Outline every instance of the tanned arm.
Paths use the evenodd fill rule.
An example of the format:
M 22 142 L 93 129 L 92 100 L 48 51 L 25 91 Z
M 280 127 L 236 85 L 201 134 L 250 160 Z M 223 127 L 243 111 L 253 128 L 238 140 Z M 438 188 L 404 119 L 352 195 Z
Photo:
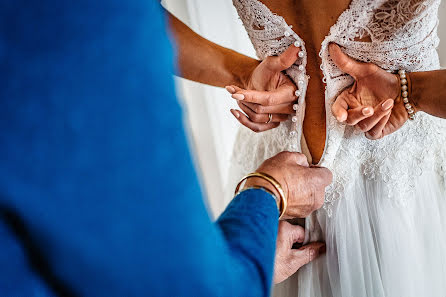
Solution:
M 442 118 L 446 118 L 446 70 L 435 70 L 437 71 L 419 72 L 415 72 L 408 75 L 410 83 L 411 93 L 411 100 L 417 109 L 425 112 L 431 115 Z
M 218 45 L 202 37 L 193 31 L 186 25 L 170 13 L 167 12 L 169 24 L 177 45 L 178 53 L 178 71 L 177 75 L 190 80 L 219 87 L 234 85 L 242 87 L 245 86 L 248 79 L 254 68 L 258 66 L 260 62 L 257 60 Z

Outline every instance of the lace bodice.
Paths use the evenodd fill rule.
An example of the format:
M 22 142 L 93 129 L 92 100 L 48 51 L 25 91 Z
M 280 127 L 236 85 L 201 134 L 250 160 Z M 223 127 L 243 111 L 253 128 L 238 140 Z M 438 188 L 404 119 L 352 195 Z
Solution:
M 326 111 L 331 111 L 331 106 L 337 94 L 353 82 L 352 78 L 339 70 L 330 59 L 328 51 L 328 44 L 333 41 L 342 46 L 345 52 L 352 57 L 361 61 L 372 62 L 387 70 L 404 69 L 409 72 L 431 70 L 440 68 L 436 48 L 439 42 L 437 34 L 439 0 L 352 0 L 349 8 L 343 12 L 321 45 L 320 56 L 322 60 L 321 69 L 324 75 L 326 106 Z M 327 133 L 326 146 L 320 164 L 331 169 L 334 175 L 334 181 L 327 190 L 325 208 L 330 216 L 332 209 L 332 204 L 344 194 L 359 175 L 363 175 L 371 180 L 382 181 L 386 186 L 386 193 L 399 205 L 403 205 L 406 195 L 414 186 L 411 182 L 411 176 L 420 174 L 424 170 L 437 170 L 444 179 L 446 167 L 446 151 L 441 145 L 446 142 L 446 126 L 443 121 L 422 113 L 417 114 L 416 120 L 408 122 L 397 132 L 377 141 L 369 140 L 352 128 L 338 123 L 331 113 L 327 112 Z M 272 13 L 265 5 L 257 0 L 232 0 L 260 59 L 281 53 L 293 43 L 300 45 L 305 55 L 286 72 L 299 88 L 299 107 L 292 119 L 276 129 L 260 134 L 256 134 L 244 128 L 234 151 L 235 160 L 241 165 L 246 172 L 253 170 L 265 159 L 283 150 L 301 151 L 302 124 L 305 112 L 305 96 L 309 78 L 306 73 L 306 52 L 305 43 L 286 22 L 283 17 Z M 361 42 L 356 40 L 368 37 L 372 42 Z

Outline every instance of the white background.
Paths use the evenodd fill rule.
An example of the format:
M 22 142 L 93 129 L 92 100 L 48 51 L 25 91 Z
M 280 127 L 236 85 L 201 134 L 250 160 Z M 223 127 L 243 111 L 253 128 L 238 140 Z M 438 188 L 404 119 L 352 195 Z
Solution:
M 195 158 L 197 168 L 200 173 L 201 181 L 204 192 L 207 196 L 212 212 L 217 215 L 225 206 L 224 193 L 226 185 L 230 159 L 233 145 L 238 127 L 238 123 L 229 112 L 230 108 L 237 107 L 226 92 L 222 89 L 203 85 L 177 78 L 177 86 L 179 97 L 183 99 L 186 115 L 186 123 L 190 130 L 190 141 Z M 244 29 L 230 0 L 164 0 L 165 7 L 199 34 L 212 41 L 250 56 L 254 57 L 255 53 Z M 444 67 L 446 63 L 446 4 L 443 0 L 439 15 L 440 20 L 439 31 L 441 41 L 439 49 L 440 58 Z

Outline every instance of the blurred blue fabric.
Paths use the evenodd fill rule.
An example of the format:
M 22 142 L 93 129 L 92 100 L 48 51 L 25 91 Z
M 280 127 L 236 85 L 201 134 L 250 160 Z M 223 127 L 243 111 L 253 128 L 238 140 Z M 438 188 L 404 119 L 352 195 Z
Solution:
M 212 224 L 205 207 L 184 134 L 181 109 L 174 94 L 172 49 L 167 37 L 164 17 L 159 3 L 155 1 L 78 0 L 6 1 L 0 0 L 0 296 L 108 296 L 266 296 L 270 292 L 278 217 L 274 199 L 263 190 L 248 190 L 237 196 L 217 222 Z

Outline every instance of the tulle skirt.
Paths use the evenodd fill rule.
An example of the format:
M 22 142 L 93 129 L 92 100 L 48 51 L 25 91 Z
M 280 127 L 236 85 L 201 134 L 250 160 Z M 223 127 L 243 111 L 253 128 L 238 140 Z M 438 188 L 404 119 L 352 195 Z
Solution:
M 416 188 L 409 197 L 405 197 L 404 203 L 397 203 L 385 194 L 385 183 L 359 177 L 349 190 L 333 206 L 331 218 L 323 208 L 306 220 L 307 240 L 324 240 L 327 245 L 327 251 L 325 255 L 300 269 L 293 277 L 275 287 L 273 295 L 279 297 L 295 296 L 304 297 L 359 297 L 366 296 L 375 297 L 446 296 L 446 196 L 444 182 L 439 174 L 434 171 L 425 170 L 421 176 L 414 176 Z

